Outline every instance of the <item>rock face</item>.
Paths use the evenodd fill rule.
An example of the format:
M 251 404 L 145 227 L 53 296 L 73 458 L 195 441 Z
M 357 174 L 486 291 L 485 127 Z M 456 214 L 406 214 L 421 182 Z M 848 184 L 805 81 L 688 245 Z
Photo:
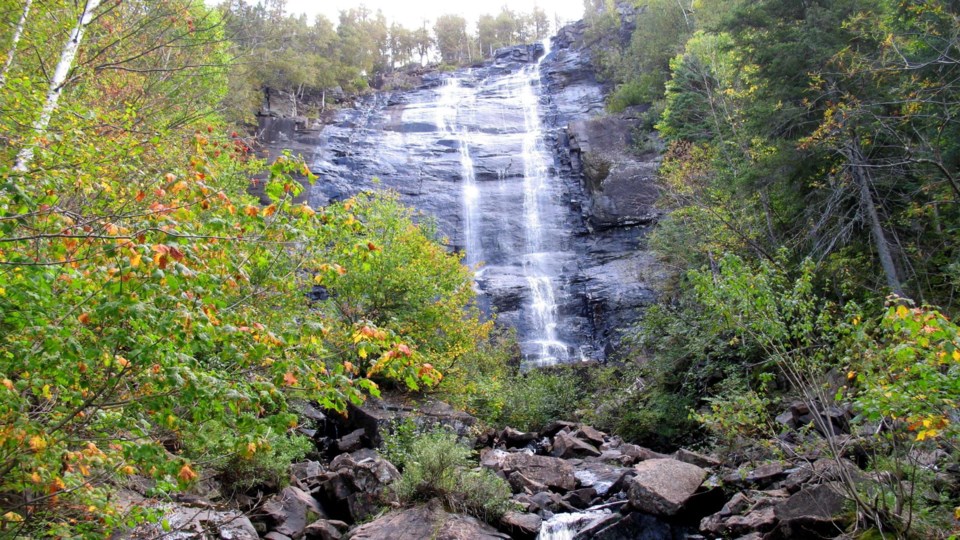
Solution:
M 355 529 L 349 537 L 353 540 L 419 540 L 427 538 L 450 540 L 479 540 L 510 539 L 508 535 L 499 532 L 475 518 L 457 514 L 451 514 L 434 505 L 393 512 Z
M 597 120 L 587 120 L 603 111 L 603 89 L 593 73 L 588 52 L 581 45 L 582 24 L 564 29 L 545 58 L 541 44 L 503 49 L 486 65 L 452 73 L 422 75 L 411 90 L 376 93 L 353 108 L 342 109 L 321 131 L 293 132 L 283 119 L 270 119 L 270 133 L 277 145 L 303 154 L 319 178 L 308 198 L 317 207 L 365 190 L 390 189 L 399 193 L 404 202 L 433 217 L 453 248 L 467 251 L 466 262 L 480 268 L 477 280 L 484 307 L 497 311 L 499 322 L 517 328 L 525 358 L 532 364 L 604 358 L 616 342 L 616 330 L 630 323 L 655 299 L 655 290 L 664 273 L 644 248 L 646 231 L 657 215 L 652 205 L 658 193 L 653 183 L 654 160 L 632 158 L 629 152 L 635 118 L 625 115 Z M 601 164 L 604 175 L 590 174 L 584 163 Z

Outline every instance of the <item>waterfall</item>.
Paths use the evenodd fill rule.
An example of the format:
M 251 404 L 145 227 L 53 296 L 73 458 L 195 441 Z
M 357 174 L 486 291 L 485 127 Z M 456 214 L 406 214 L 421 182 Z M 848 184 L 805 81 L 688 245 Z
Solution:
M 542 91 L 539 66 L 549 53 L 549 39 L 544 42 L 544 54 L 537 63 L 522 70 L 518 75 L 521 79 L 519 95 L 524 117 L 524 132 L 521 157 L 524 165 L 523 202 L 525 243 L 523 257 L 523 268 L 530 292 L 531 327 L 524 353 L 526 366 L 543 366 L 566 362 L 570 360 L 570 346 L 559 340 L 557 335 L 558 315 L 556 272 L 553 268 L 551 248 L 556 249 L 551 232 L 559 228 L 558 218 L 561 211 L 556 191 L 550 184 L 558 182 L 557 178 L 551 174 L 552 155 L 546 145 L 542 123 L 540 119 L 540 95 Z
M 474 93 L 465 91 L 460 78 L 453 77 L 446 80 L 439 93 L 436 111 L 437 115 L 437 125 L 443 133 L 458 142 L 462 177 L 463 229 L 465 257 L 464 262 L 476 270 L 483 257 L 478 225 L 479 217 L 480 190 L 477 185 L 474 164 L 470 149 L 470 132 L 463 127 L 464 123 L 459 120 L 461 108 L 477 97 Z
M 546 143 L 541 117 L 540 98 L 542 92 L 538 62 L 498 76 L 474 79 L 470 70 L 448 77 L 437 91 L 432 109 L 440 136 L 437 140 L 442 152 L 459 151 L 459 162 L 462 246 L 466 253 L 464 262 L 475 268 L 484 263 L 479 290 L 484 293 L 483 280 L 509 283 L 512 290 L 522 290 L 522 304 L 516 321 L 524 369 L 567 362 L 580 356 L 572 354 L 576 347 L 559 338 L 562 331 L 561 302 L 570 298 L 560 285 L 561 274 L 572 266 L 575 258 L 569 248 L 570 231 L 563 221 L 571 211 L 561 205 L 563 187 L 553 168 L 554 158 Z M 478 182 L 477 165 L 483 165 L 486 176 Z

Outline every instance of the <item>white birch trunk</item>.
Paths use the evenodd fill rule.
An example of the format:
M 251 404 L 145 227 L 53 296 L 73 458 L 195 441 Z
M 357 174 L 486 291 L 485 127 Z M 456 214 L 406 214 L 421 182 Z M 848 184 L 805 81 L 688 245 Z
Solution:
M 26 0 L 21 16 L 13 35 L 8 55 L 0 74 L 0 91 L 5 85 L 5 81 L 7 74 L 13 63 L 19 42 L 24 30 L 27 18 L 32 4 L 32 0 Z
M 33 125 L 34 136 L 38 138 L 44 135 L 56 108 L 66 80 L 72 67 L 80 46 L 86 26 L 90 23 L 94 12 L 102 0 L 86 0 L 83 10 L 78 18 L 69 40 L 63 48 L 46 96 L 45 102 L 39 117 Z M 20 172 L 25 172 L 35 153 L 36 143 L 29 143 L 19 152 L 13 170 Z

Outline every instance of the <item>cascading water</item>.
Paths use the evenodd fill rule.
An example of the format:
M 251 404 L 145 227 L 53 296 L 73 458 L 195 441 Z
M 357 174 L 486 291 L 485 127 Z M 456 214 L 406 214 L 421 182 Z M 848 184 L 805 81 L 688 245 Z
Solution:
M 557 229 L 557 224 L 553 220 L 559 213 L 555 211 L 559 204 L 547 183 L 556 178 L 551 178 L 549 164 L 552 158 L 548 151 L 543 135 L 538 96 L 541 91 L 540 65 L 549 52 L 549 41 L 547 39 L 543 56 L 537 64 L 521 71 L 521 76 L 530 80 L 520 84 L 520 95 L 525 125 L 522 150 L 522 158 L 524 165 L 524 200 L 525 250 L 523 264 L 531 295 L 532 325 L 530 339 L 536 350 L 525 350 L 527 365 L 550 365 L 568 361 L 571 347 L 557 339 L 557 305 L 554 282 L 549 262 L 550 252 L 545 251 L 544 233 Z
M 523 304 L 516 322 L 525 368 L 563 363 L 580 356 L 573 353 L 575 347 L 559 339 L 561 288 L 558 281 L 565 264 L 570 265 L 573 257 L 565 247 L 570 233 L 562 222 L 569 210 L 561 206 L 562 185 L 552 172 L 553 156 L 547 147 L 540 115 L 540 62 L 498 77 L 474 80 L 469 71 L 446 79 L 437 92 L 433 107 L 434 121 L 440 136 L 435 143 L 442 151 L 455 150 L 459 155 L 461 222 L 460 230 L 466 263 L 476 269 L 481 280 L 508 281 L 516 288 L 523 287 Z M 496 170 L 496 176 L 478 182 L 477 163 Z
M 462 175 L 463 227 L 465 262 L 475 269 L 482 260 L 482 249 L 479 236 L 478 221 L 478 214 L 480 191 L 477 185 L 474 164 L 470 149 L 470 132 L 462 128 L 458 118 L 461 105 L 468 105 L 470 100 L 475 100 L 475 94 L 465 91 L 460 78 L 448 78 L 438 94 L 437 112 L 437 124 L 441 132 L 458 142 Z

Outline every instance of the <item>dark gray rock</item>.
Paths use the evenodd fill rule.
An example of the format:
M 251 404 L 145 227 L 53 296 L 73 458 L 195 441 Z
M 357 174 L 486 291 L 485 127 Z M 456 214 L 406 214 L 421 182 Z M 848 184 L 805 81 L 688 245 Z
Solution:
M 551 455 L 555 457 L 568 458 L 591 456 L 597 457 L 601 455 L 600 451 L 588 443 L 566 432 L 560 432 L 553 438 L 553 448 Z
M 535 432 L 523 432 L 507 426 L 500 435 L 500 439 L 505 442 L 508 448 L 520 448 L 526 446 L 538 438 L 538 434 Z
M 606 434 L 588 425 L 580 425 L 574 435 L 574 436 L 583 440 L 595 446 L 599 447 L 605 443 L 606 438 Z
M 524 493 L 533 494 L 550 490 L 547 486 L 541 483 L 528 478 L 518 471 L 511 472 L 507 479 L 514 493 Z
M 640 463 L 633 468 L 636 473 L 629 481 L 629 495 L 631 506 L 639 510 L 653 515 L 670 516 L 677 514 L 688 500 L 695 494 L 707 475 L 705 470 L 697 466 L 670 459 L 652 459 Z
M 356 451 L 363 447 L 366 437 L 366 431 L 363 429 L 358 429 L 346 435 L 337 441 L 337 448 L 340 453 L 348 453 Z
M 298 488 L 290 486 L 272 497 L 262 506 L 261 511 L 268 519 L 274 532 L 291 537 L 300 538 L 309 523 L 326 516 L 320 504 L 309 494 Z
M 342 529 L 346 529 L 346 524 L 342 522 L 337 522 L 322 519 L 314 522 L 307 526 L 304 532 L 306 540 L 341 540 L 342 536 L 341 527 L 337 527 L 337 524 L 342 524 Z
M 566 461 L 558 458 L 534 455 L 524 452 L 509 453 L 497 450 L 493 450 L 482 455 L 481 465 L 503 473 L 508 477 L 514 472 L 518 472 L 528 479 L 558 491 L 569 491 L 576 488 L 576 479 L 574 475 L 574 467 Z
M 340 454 L 330 464 L 328 478 L 323 485 L 324 507 L 337 510 L 338 517 L 348 518 L 352 521 L 360 521 L 376 513 L 379 508 L 384 491 L 389 484 L 399 478 L 399 472 L 393 465 L 378 455 L 374 450 L 364 449 L 348 454 Z
M 713 468 L 721 466 L 721 461 L 711 456 L 695 452 L 685 449 L 680 449 L 672 456 L 677 460 L 704 468 Z
M 767 537 L 773 539 L 801 539 L 832 538 L 843 531 L 843 513 L 847 499 L 838 483 L 829 483 L 804 488 L 774 508 L 774 513 L 779 522 L 776 527 Z
M 515 512 L 506 512 L 501 519 L 501 525 L 504 530 L 509 533 L 512 538 L 527 539 L 531 540 L 537 537 L 542 523 L 542 518 L 536 514 Z

